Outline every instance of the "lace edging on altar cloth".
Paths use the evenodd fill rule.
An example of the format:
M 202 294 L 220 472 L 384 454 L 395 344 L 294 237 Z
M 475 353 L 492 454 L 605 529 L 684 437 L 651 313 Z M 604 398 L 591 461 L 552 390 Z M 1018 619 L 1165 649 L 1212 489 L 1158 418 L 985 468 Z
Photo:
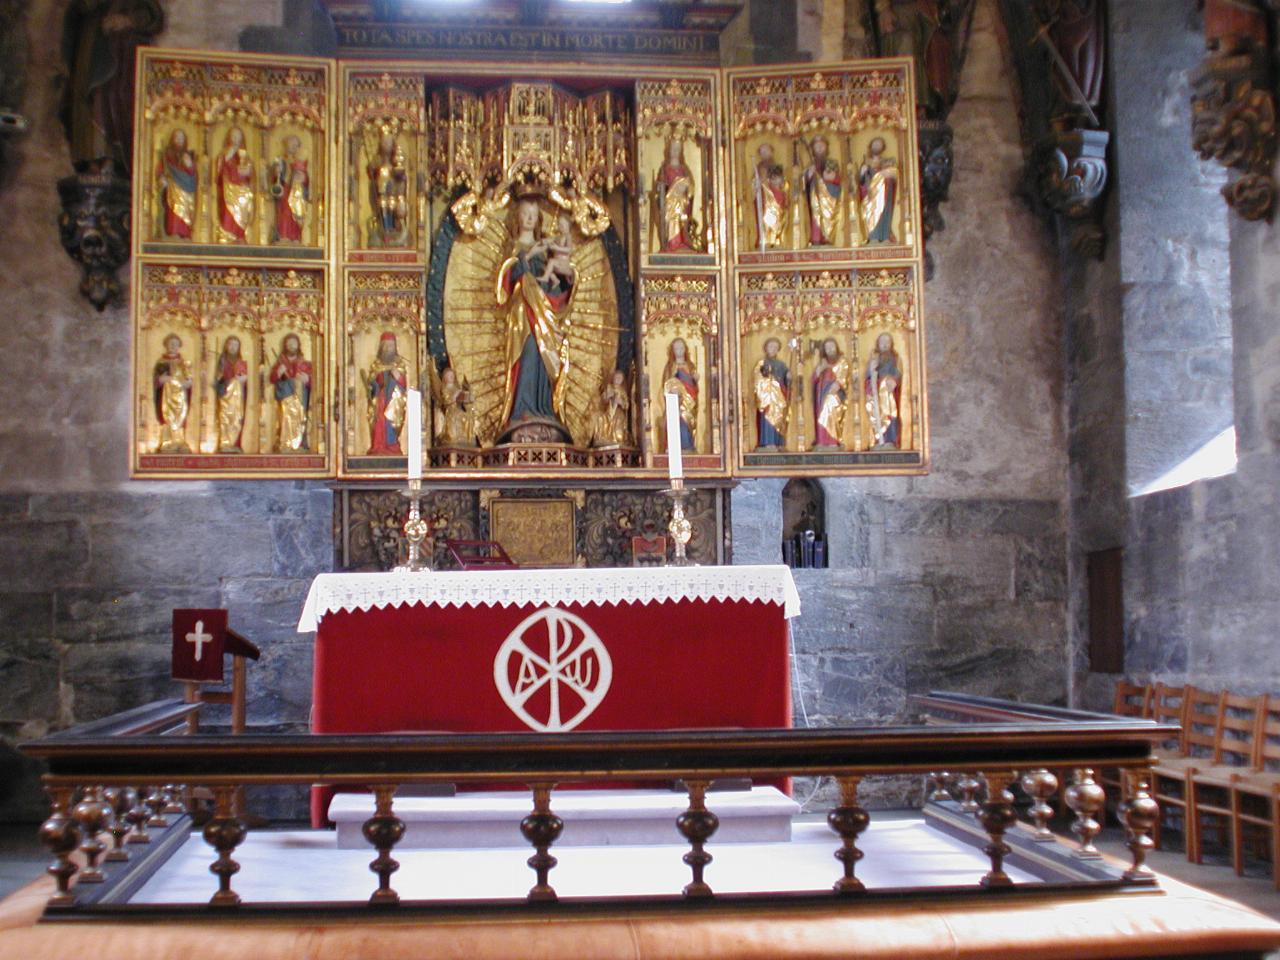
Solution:
M 597 604 L 701 600 L 758 601 L 782 605 L 787 619 L 800 615 L 800 600 L 789 568 L 783 565 L 622 568 L 521 569 L 509 571 L 321 574 L 313 581 L 297 628 L 299 633 L 315 631 L 321 618 L 329 612 L 423 604 L 454 606 L 502 606 L 538 604 Z

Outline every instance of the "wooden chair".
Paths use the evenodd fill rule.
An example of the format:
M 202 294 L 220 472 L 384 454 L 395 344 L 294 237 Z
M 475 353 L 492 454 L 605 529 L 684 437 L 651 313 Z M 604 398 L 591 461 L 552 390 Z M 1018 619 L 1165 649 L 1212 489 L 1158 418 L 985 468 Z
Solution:
M 1205 816 L 1228 827 L 1234 869 L 1238 876 L 1243 872 L 1239 792 L 1235 788 L 1239 778 L 1255 769 L 1267 698 L 1260 696 L 1247 697 L 1224 692 L 1221 696 L 1221 711 L 1212 763 L 1192 768 L 1187 781 L 1187 820 L 1193 826 L 1188 832 L 1187 858 L 1199 864 L 1203 859 L 1203 824 Z
M 1191 842 L 1190 833 L 1194 826 L 1187 814 L 1186 806 L 1188 774 L 1198 764 L 1202 766 L 1211 764 L 1216 743 L 1219 711 L 1218 705 L 1223 693 L 1208 693 L 1191 686 L 1176 688 L 1159 684 L 1153 696 L 1153 718 L 1160 722 L 1180 724 L 1182 730 L 1179 738 L 1157 751 L 1157 759 L 1151 770 L 1153 793 L 1162 811 L 1153 836 L 1159 846 L 1164 815 L 1175 810 L 1182 816 L 1189 851 Z
M 1237 873 L 1241 872 L 1243 861 L 1243 834 L 1246 826 L 1260 828 L 1270 839 L 1271 867 L 1275 888 L 1280 891 L 1280 696 L 1262 697 L 1252 770 L 1238 773 L 1232 785 L 1231 807 L 1234 811 L 1237 828 L 1233 836 L 1233 864 L 1237 865 Z M 1242 801 L 1249 797 L 1261 800 L 1262 813 L 1246 807 Z
M 1154 699 L 1154 688 L 1151 684 L 1139 685 L 1122 679 L 1116 682 L 1113 704 L 1113 713 L 1119 716 L 1142 718 L 1150 718 Z M 1121 768 L 1107 767 L 1100 770 L 1100 781 L 1104 787 L 1114 789 L 1121 802 L 1127 800 L 1128 781 Z

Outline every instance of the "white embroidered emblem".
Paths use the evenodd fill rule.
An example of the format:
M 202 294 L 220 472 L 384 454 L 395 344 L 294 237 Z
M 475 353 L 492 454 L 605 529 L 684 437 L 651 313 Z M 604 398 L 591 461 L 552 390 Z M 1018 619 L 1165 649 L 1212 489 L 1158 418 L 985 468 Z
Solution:
M 494 661 L 494 681 L 502 700 L 530 729 L 541 732 L 560 732 L 574 729 L 596 710 L 609 690 L 612 679 L 612 664 L 607 649 L 592 628 L 579 616 L 556 606 L 536 611 L 518 624 L 499 648 Z

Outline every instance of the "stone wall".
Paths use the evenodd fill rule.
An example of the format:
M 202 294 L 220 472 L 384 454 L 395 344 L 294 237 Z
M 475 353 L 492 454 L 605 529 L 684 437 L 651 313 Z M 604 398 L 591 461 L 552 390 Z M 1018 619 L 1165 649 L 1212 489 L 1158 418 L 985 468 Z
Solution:
M 1015 195 L 1023 161 L 1012 82 L 991 0 L 981 0 L 960 101 L 954 111 L 956 169 L 946 228 L 933 242 L 939 273 L 926 289 L 934 469 L 925 478 L 825 481 L 831 569 L 797 573 L 806 611 L 795 632 L 801 708 L 813 723 L 886 722 L 905 715 L 907 694 L 938 686 L 1062 703 L 1066 698 L 1066 474 L 1060 322 L 1050 237 Z M 17 171 L 0 196 L 0 220 L 9 230 L 9 309 L 0 341 L 0 564 L 7 574 L 0 602 L 10 628 L 0 639 L 0 737 L 8 743 L 173 692 L 166 678 L 167 611 L 180 603 L 229 606 L 236 626 L 264 647 L 264 660 L 250 672 L 250 721 L 270 727 L 305 723 L 310 679 L 309 642 L 292 631 L 307 581 L 332 562 L 332 499 L 321 482 L 131 483 L 127 480 L 128 318 L 124 309 L 95 314 L 77 294 L 78 271 L 57 244 L 55 183 L 70 167 L 55 113 L 56 38 L 66 0 L 33 0 L 29 17 L 31 73 L 25 110 L 34 127 L 14 152 Z M 164 43 L 199 48 L 233 48 L 246 24 L 269 24 L 297 5 L 244 0 L 212 6 L 189 0 L 172 0 Z M 744 483 L 732 496 L 736 561 L 778 561 L 782 480 Z M 845 0 L 801 4 L 797 35 L 818 58 L 832 56 L 860 28 L 845 19 Z M 32 773 L 11 750 L 0 747 L 0 821 L 43 815 Z

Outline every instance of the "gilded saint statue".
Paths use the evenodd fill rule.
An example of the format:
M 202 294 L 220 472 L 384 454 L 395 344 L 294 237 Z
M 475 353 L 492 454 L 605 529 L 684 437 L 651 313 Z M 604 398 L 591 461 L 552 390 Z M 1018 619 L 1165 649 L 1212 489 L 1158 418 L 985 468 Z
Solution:
M 213 171 L 216 231 L 218 241 L 226 243 L 245 243 L 254 217 L 254 164 L 248 153 L 243 130 L 237 125 L 227 131 L 223 146 L 216 156 Z
M 273 202 L 275 214 L 272 241 L 278 243 L 300 243 L 303 238 L 303 230 L 310 217 L 311 203 L 308 161 L 301 156 L 301 138 L 291 134 L 285 138 L 283 155 L 272 161 L 270 168 L 269 192 Z
M 768 337 L 763 346 L 764 357 L 756 364 L 754 375 L 754 391 L 757 415 L 757 450 L 779 450 L 785 448 L 791 384 L 789 371 L 785 362 L 780 359 L 781 341 L 775 337 Z
M 222 453 L 241 453 L 247 397 L 248 365 L 242 354 L 240 338 L 236 336 L 227 336 L 218 360 L 214 385 L 217 413 L 217 452 Z
M 850 364 L 842 354 L 835 338 L 826 338 L 821 342 L 818 359 L 812 377 L 812 395 L 815 429 L 814 447 L 842 447 L 844 443 L 844 426 L 848 405 Z
M 393 129 L 384 125 L 367 164 L 370 203 L 372 214 L 369 232 L 369 245 L 375 247 L 404 247 L 410 245 L 408 188 L 409 184 L 409 172 L 405 154 Z
M 365 384 L 368 401 L 368 420 L 371 440 L 367 455 L 404 455 L 400 440 L 406 417 L 408 381 L 408 363 L 398 352 L 395 332 L 387 331 L 381 334 L 377 355 L 365 375 Z
M 543 238 L 541 209 L 535 199 L 519 199 L 515 209 L 515 238 L 511 253 L 497 271 L 495 294 L 498 305 L 506 309 L 505 365 L 506 375 L 504 403 L 498 440 L 572 441 L 563 416 L 569 369 L 568 321 L 573 305 L 578 276 L 569 258 L 573 242 L 563 218 L 557 238 Z
M 161 429 L 157 453 L 191 453 L 186 437 L 186 429 L 191 404 L 192 378 L 190 365 L 181 355 L 182 340 L 176 335 L 171 333 L 164 339 L 164 352 L 155 365 L 153 371 L 154 404 L 156 417 Z
M 308 451 L 307 431 L 312 385 L 312 364 L 303 357 L 299 335 L 289 332 L 284 338 L 270 373 L 276 412 L 276 437 L 274 447 L 276 453 L 295 453 Z
M 696 368 L 688 352 L 686 341 L 679 336 L 671 341 L 668 350 L 668 359 L 663 372 L 663 394 L 675 393 L 679 399 L 679 431 L 681 450 L 696 450 L 696 435 L 699 394 L 699 382 Z M 672 429 L 672 424 L 667 424 L 666 428 L 668 432 Z
M 694 177 L 684 158 L 684 139 L 673 138 L 667 142 L 665 160 L 656 173 L 654 187 L 655 218 L 660 242 L 659 253 L 699 252 L 703 247 L 697 221 L 693 218 L 694 200 Z
M 810 247 L 835 244 L 840 212 L 843 184 L 838 162 L 829 155 L 829 144 L 824 136 L 818 135 L 809 144 L 811 163 L 803 172 L 802 182 L 808 208 L 808 240 Z
M 473 396 L 469 383 L 465 379 L 460 385 L 453 367 L 446 367 L 440 376 L 435 398 L 436 404 L 433 428 L 435 443 L 440 446 L 457 447 L 477 447 L 475 420 L 471 407 Z
M 601 390 L 597 407 L 592 414 L 591 447 L 624 446 L 630 444 L 630 401 L 625 372 L 616 368 Z
M 865 401 L 870 420 L 873 448 L 880 449 L 901 447 L 901 418 L 900 411 L 902 372 L 901 360 L 889 333 L 881 333 L 876 341 L 876 346 L 868 362 L 864 381 Z
M 790 202 L 789 186 L 785 181 L 783 168 L 774 161 L 774 152 L 771 143 L 762 143 L 757 149 L 757 155 L 752 178 L 752 190 L 758 249 L 762 251 L 784 247 Z
M 195 220 L 197 181 L 197 166 L 195 156 L 188 146 L 187 131 L 176 127 L 172 132 L 159 160 L 156 176 L 160 203 L 162 236 L 166 238 L 191 239 Z
M 897 243 L 893 231 L 893 218 L 896 199 L 898 170 L 895 159 L 886 155 L 887 145 L 883 137 L 876 136 L 870 142 L 858 173 L 859 217 L 865 243 Z

